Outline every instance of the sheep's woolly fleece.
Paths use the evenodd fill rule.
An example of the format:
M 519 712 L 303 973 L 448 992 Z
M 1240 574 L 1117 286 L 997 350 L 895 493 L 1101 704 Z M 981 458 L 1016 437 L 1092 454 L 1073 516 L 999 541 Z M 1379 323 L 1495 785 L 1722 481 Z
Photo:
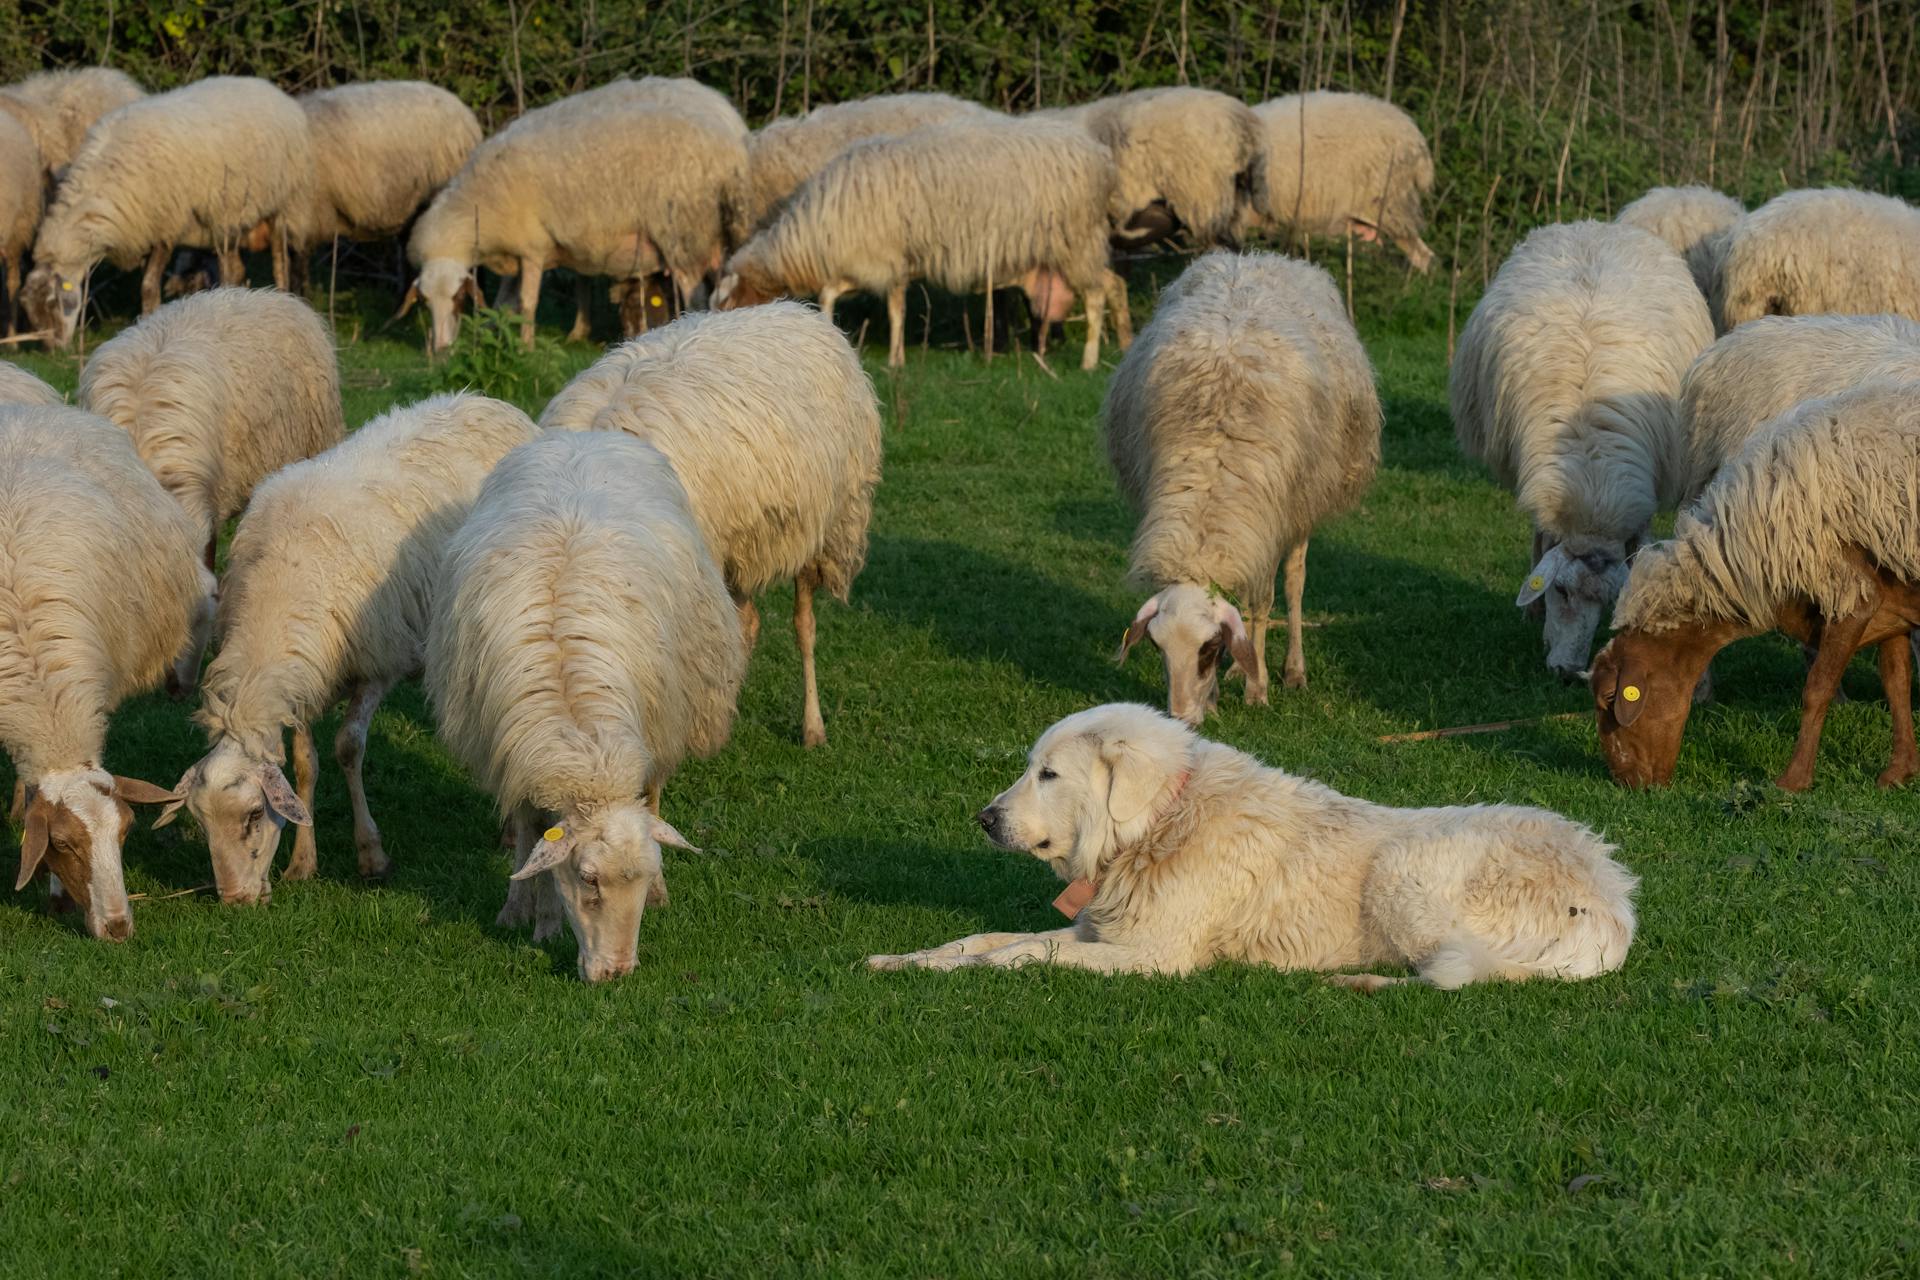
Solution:
M 1785 192 L 1745 217 L 1730 231 L 1721 259 L 1714 295 L 1714 312 L 1723 333 L 1764 314 L 1796 315 L 1818 313 L 1872 314 L 1893 313 L 1920 320 L 1920 210 L 1894 197 L 1842 188 Z

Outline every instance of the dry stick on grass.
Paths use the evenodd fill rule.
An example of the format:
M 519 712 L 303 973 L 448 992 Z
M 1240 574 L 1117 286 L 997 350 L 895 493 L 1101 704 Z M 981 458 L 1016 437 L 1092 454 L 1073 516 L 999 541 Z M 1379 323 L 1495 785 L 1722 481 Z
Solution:
M 141 900 L 162 901 L 211 891 L 216 889 L 216 885 L 209 883 L 153 897 L 145 893 L 135 893 L 128 895 L 129 900 Z
M 1383 744 L 1425 741 L 1461 736 L 1503 731 L 1524 726 L 1585 718 L 1590 712 L 1567 712 L 1543 716 L 1378 736 L 1375 741 Z

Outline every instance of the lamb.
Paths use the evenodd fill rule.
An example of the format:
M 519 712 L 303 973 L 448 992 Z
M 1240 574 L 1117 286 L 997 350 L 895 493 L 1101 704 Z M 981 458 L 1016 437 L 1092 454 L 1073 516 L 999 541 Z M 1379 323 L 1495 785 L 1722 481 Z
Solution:
M 1267 703 L 1266 637 L 1280 564 L 1285 561 L 1289 643 L 1283 678 L 1286 687 L 1305 687 L 1301 608 L 1308 538 L 1317 525 L 1351 506 L 1370 483 L 1380 460 L 1382 416 L 1371 366 L 1329 274 L 1309 264 L 1274 254 L 1210 252 L 1164 291 L 1156 315 L 1114 373 L 1103 409 L 1105 444 L 1120 487 L 1142 518 L 1132 543 L 1130 580 L 1156 591 L 1136 613 L 1122 640 L 1120 657 L 1149 634 L 1166 658 L 1170 713 L 1196 727 L 1217 702 L 1219 656 L 1226 650 L 1245 674 L 1247 703 Z M 1220 589 L 1237 594 L 1247 606 L 1245 616 Z
M 1714 315 L 1722 334 L 1762 315 L 1849 314 L 1896 314 L 1920 321 L 1920 210 L 1894 197 L 1843 188 L 1789 191 L 1742 218 L 1728 236 L 1713 294 Z
M 550 433 L 509 453 L 486 482 L 469 518 L 451 542 L 429 632 L 425 679 L 443 739 L 511 817 L 517 851 L 516 888 L 546 871 L 579 943 L 578 972 L 587 981 L 604 981 L 632 971 L 643 907 L 666 901 L 659 845 L 691 846 L 659 814 L 659 790 L 687 754 L 711 755 L 729 736 L 746 657 L 724 582 L 668 460 L 654 447 L 618 432 Z M 558 931 L 545 892 L 535 939 Z M 520 923 L 526 900 L 511 893 L 500 923 Z
M 1583 672 L 1602 608 L 1626 580 L 1626 559 L 1645 537 L 1653 514 L 1678 500 L 1687 463 L 1677 394 L 1687 367 L 1713 340 L 1706 304 L 1682 260 L 1665 243 L 1638 228 L 1591 221 L 1542 227 L 1531 233 L 1502 265 L 1462 332 L 1449 381 L 1456 437 L 1464 452 L 1485 462 L 1533 521 L 1533 562 L 1515 603 L 1525 609 L 1545 600 L 1547 666 L 1566 680 Z
M 1682 383 L 1680 397 L 1687 436 L 1689 463 L 1683 500 L 1692 501 L 1706 486 L 1725 461 L 1736 454 L 1758 428 L 1805 401 L 1834 394 L 1882 377 L 1920 382 L 1920 322 L 1893 315 L 1865 316 L 1812 315 L 1756 318 L 1718 340 L 1692 364 Z
M 376 240 L 397 234 L 441 186 L 458 173 L 483 135 L 473 112 L 452 93 L 420 81 L 376 81 L 313 91 L 296 98 L 309 125 L 317 174 L 309 216 L 300 229 L 300 245 L 306 249 L 335 239 Z
M 4 332 L 10 337 L 15 331 L 15 321 L 21 298 L 21 264 L 34 239 L 43 211 L 43 187 L 40 177 L 40 157 L 30 133 L 12 117 L 0 113 L 0 266 L 4 271 Z
M 1617 633 L 1595 661 L 1591 681 L 1601 743 L 1615 780 L 1636 787 L 1665 785 L 1671 777 L 1697 681 L 1716 652 L 1734 640 L 1777 629 L 1819 648 L 1804 685 L 1800 730 L 1792 759 L 1777 781 L 1784 790 L 1802 790 L 1811 784 L 1824 715 L 1852 655 L 1874 645 L 1893 720 L 1893 754 L 1880 785 L 1897 785 L 1920 771 L 1912 719 L 1910 635 L 1920 619 L 1920 384 L 1881 380 L 1801 405 L 1757 433 L 1678 520 L 1673 539 L 1647 547 L 1637 556 L 1614 618 Z
M 319 456 L 288 465 L 261 482 L 236 530 L 218 605 L 219 652 L 208 669 L 199 721 L 207 732 L 211 750 L 185 772 L 157 825 L 164 825 L 184 804 L 206 832 L 222 901 L 252 905 L 271 899 L 270 873 L 284 825 L 296 824 L 295 847 L 283 878 L 310 879 L 317 868 L 312 816 L 317 768 L 310 724 L 339 696 L 348 696 L 347 714 L 335 740 L 335 757 L 346 778 L 361 876 L 383 877 L 390 865 L 368 805 L 362 773 L 370 721 L 387 691 L 422 668 L 431 595 L 442 569 L 445 550 L 498 459 L 538 434 L 527 415 L 502 401 L 458 393 L 391 410 Z M 295 786 L 285 778 L 283 733 L 293 729 Z
M 890 326 L 889 365 L 905 364 L 905 290 L 910 279 L 927 278 L 953 293 L 1017 283 L 1033 305 L 1043 353 L 1047 327 L 1064 318 L 1076 292 L 1086 295 L 1088 330 L 1081 368 L 1096 367 L 1105 308 L 1113 303 L 1123 346 L 1131 339 L 1123 280 L 1108 267 L 1107 213 L 1115 182 L 1112 158 L 1084 129 L 1063 121 L 1026 119 L 941 124 L 853 145 L 801 187 L 778 218 L 733 254 L 713 298 L 715 307 L 747 306 L 784 294 L 814 294 L 829 317 L 839 295 L 854 288 L 886 296 Z
M 168 793 L 155 785 L 110 774 L 102 764 L 109 715 L 121 701 L 154 685 L 185 643 L 194 614 L 210 609 L 211 579 L 198 562 L 194 530 L 143 465 L 124 432 L 90 414 L 63 406 L 0 406 L 0 742 L 11 757 L 20 785 L 16 803 L 25 823 L 16 891 L 25 888 L 43 861 L 54 878 L 55 901 L 71 897 L 93 937 L 125 941 L 133 929 L 120 855 L 135 804 L 159 803 Z
M 880 476 L 881 430 L 874 390 L 849 342 L 822 314 L 800 304 L 781 302 L 740 312 L 695 313 L 615 349 L 572 381 L 548 406 L 539 421 L 549 431 L 624 431 L 658 448 L 686 487 L 689 505 L 733 595 L 749 652 L 760 626 L 754 600 L 776 582 L 794 582 L 794 623 L 803 672 L 803 743 L 810 748 L 826 742 L 815 674 L 813 592 L 821 587 L 844 603 L 865 559 L 872 495 Z
M 897 136 L 923 126 L 962 120 L 986 120 L 1002 118 L 989 108 L 941 93 L 899 93 L 816 107 L 805 115 L 779 118 L 752 134 L 748 140 L 751 183 L 750 222 L 756 229 L 768 224 L 803 183 L 851 145 L 870 138 Z
M 81 371 L 78 404 L 125 430 L 150 469 L 187 514 L 211 570 L 218 530 L 243 507 L 257 483 L 278 469 L 336 445 L 345 435 L 334 346 L 326 325 L 305 302 L 282 292 L 220 288 L 172 302 L 103 344 Z M 172 681 L 176 693 L 192 688 L 207 637 L 204 626 L 183 654 Z
M 145 90 L 128 75 L 115 69 L 95 66 L 39 73 L 0 89 L 0 112 L 12 116 L 30 133 L 38 151 L 45 180 L 53 183 L 78 153 L 89 129 L 101 118 L 116 109 L 145 97 Z
M 151 314 L 161 303 L 161 274 L 175 245 L 212 248 L 220 252 L 222 284 L 244 283 L 240 246 L 273 250 L 275 285 L 289 285 L 288 236 L 307 214 L 315 164 L 305 115 L 291 98 L 264 80 L 246 77 L 210 77 L 176 90 L 141 99 L 106 116 L 89 132 L 41 226 L 34 247 L 36 266 L 26 282 L 26 304 L 50 345 L 65 347 L 80 324 L 88 272 L 102 258 L 128 269 L 144 260 L 142 314 Z
M 1117 179 L 1110 211 L 1117 242 L 1140 247 L 1183 232 L 1199 247 L 1237 247 L 1253 195 L 1265 181 L 1262 127 L 1258 118 L 1244 102 L 1213 90 L 1181 85 L 1131 91 L 1065 110 L 1059 114 L 1079 122 L 1113 153 Z
M 518 274 L 522 341 L 531 346 L 541 277 L 547 267 L 565 266 L 582 275 L 627 279 L 665 272 L 685 298 L 744 235 L 748 177 L 744 138 L 718 125 L 711 109 L 694 112 L 658 105 L 631 82 L 617 82 L 531 111 L 485 141 L 415 223 L 408 254 L 419 273 L 405 305 L 424 299 L 432 316 L 429 353 L 446 350 L 457 335 L 461 301 L 479 299 L 472 272 L 477 263 L 504 275 Z M 586 336 L 585 280 L 573 337 Z
M 1421 203 L 1433 191 L 1434 165 L 1426 142 L 1413 118 L 1388 102 L 1363 94 L 1319 91 L 1277 98 L 1253 108 L 1264 129 L 1264 215 L 1299 239 L 1315 235 L 1341 237 L 1350 233 L 1370 242 L 1386 236 L 1423 275 L 1430 269 L 1434 254 L 1421 238 L 1426 222 Z
M 1662 239 L 1683 256 L 1703 295 L 1711 298 L 1720 258 L 1733 227 L 1746 212 L 1740 202 L 1712 188 L 1696 185 L 1679 187 L 1655 187 L 1621 209 L 1614 219 L 1618 223 L 1639 228 Z
M 25 369 L 9 362 L 0 361 L 0 405 L 64 405 L 64 397 L 55 389 Z

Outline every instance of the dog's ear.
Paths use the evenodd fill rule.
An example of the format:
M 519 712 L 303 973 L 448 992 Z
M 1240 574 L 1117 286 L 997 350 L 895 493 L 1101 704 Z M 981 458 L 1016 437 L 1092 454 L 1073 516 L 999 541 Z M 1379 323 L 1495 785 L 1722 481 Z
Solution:
M 1124 738 L 1111 738 L 1101 743 L 1101 757 L 1109 772 L 1108 815 L 1115 824 L 1124 825 L 1135 821 L 1144 814 L 1163 787 L 1167 776 L 1150 753 Z
M 1149 623 L 1159 610 L 1160 600 L 1157 594 L 1143 603 L 1124 633 L 1116 658 L 1117 663 L 1124 663 L 1131 649 L 1135 645 L 1146 635 Z
M 1622 727 L 1629 726 L 1636 720 L 1646 704 L 1648 688 L 1644 673 L 1632 669 L 1632 664 L 1622 664 L 1613 644 L 1609 643 L 1596 658 L 1588 678 L 1597 708 L 1611 711 L 1616 723 Z

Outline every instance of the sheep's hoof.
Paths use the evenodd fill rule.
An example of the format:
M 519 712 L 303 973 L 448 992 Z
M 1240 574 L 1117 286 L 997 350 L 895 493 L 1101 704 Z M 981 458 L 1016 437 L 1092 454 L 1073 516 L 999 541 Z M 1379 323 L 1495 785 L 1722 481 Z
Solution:
M 1372 995 L 1397 983 L 1398 979 L 1375 974 L 1333 974 L 1326 977 L 1325 981 L 1330 985 L 1341 987 L 1365 995 Z
M 532 910 L 529 903 L 510 897 L 497 915 L 494 923 L 498 928 L 514 929 L 526 926 L 532 921 Z
M 1304 689 L 1308 687 L 1308 679 L 1303 669 L 1298 671 L 1290 670 L 1283 674 L 1283 686 L 1289 689 Z
M 1916 762 L 1911 761 L 1896 761 L 1887 767 L 1877 778 L 1877 785 L 1883 788 L 1890 788 L 1903 785 L 1913 778 L 1917 770 Z
M 1808 790 L 1812 782 L 1812 771 L 1791 768 L 1776 779 L 1776 786 L 1781 790 L 1797 793 Z
M 1246 688 L 1244 698 L 1246 706 L 1269 706 L 1268 688 L 1264 685 L 1257 685 L 1253 682 L 1249 681 Z
M 314 878 L 317 868 L 313 858 L 302 859 L 298 854 L 282 872 L 280 878 L 284 881 L 302 881 Z
M 811 749 L 823 746 L 827 743 L 827 735 L 823 725 L 819 724 L 808 724 L 803 729 L 802 741 L 805 748 Z
M 358 865 L 360 877 L 372 881 L 385 880 L 390 872 L 391 864 L 379 842 L 374 840 L 360 846 L 358 850 Z

